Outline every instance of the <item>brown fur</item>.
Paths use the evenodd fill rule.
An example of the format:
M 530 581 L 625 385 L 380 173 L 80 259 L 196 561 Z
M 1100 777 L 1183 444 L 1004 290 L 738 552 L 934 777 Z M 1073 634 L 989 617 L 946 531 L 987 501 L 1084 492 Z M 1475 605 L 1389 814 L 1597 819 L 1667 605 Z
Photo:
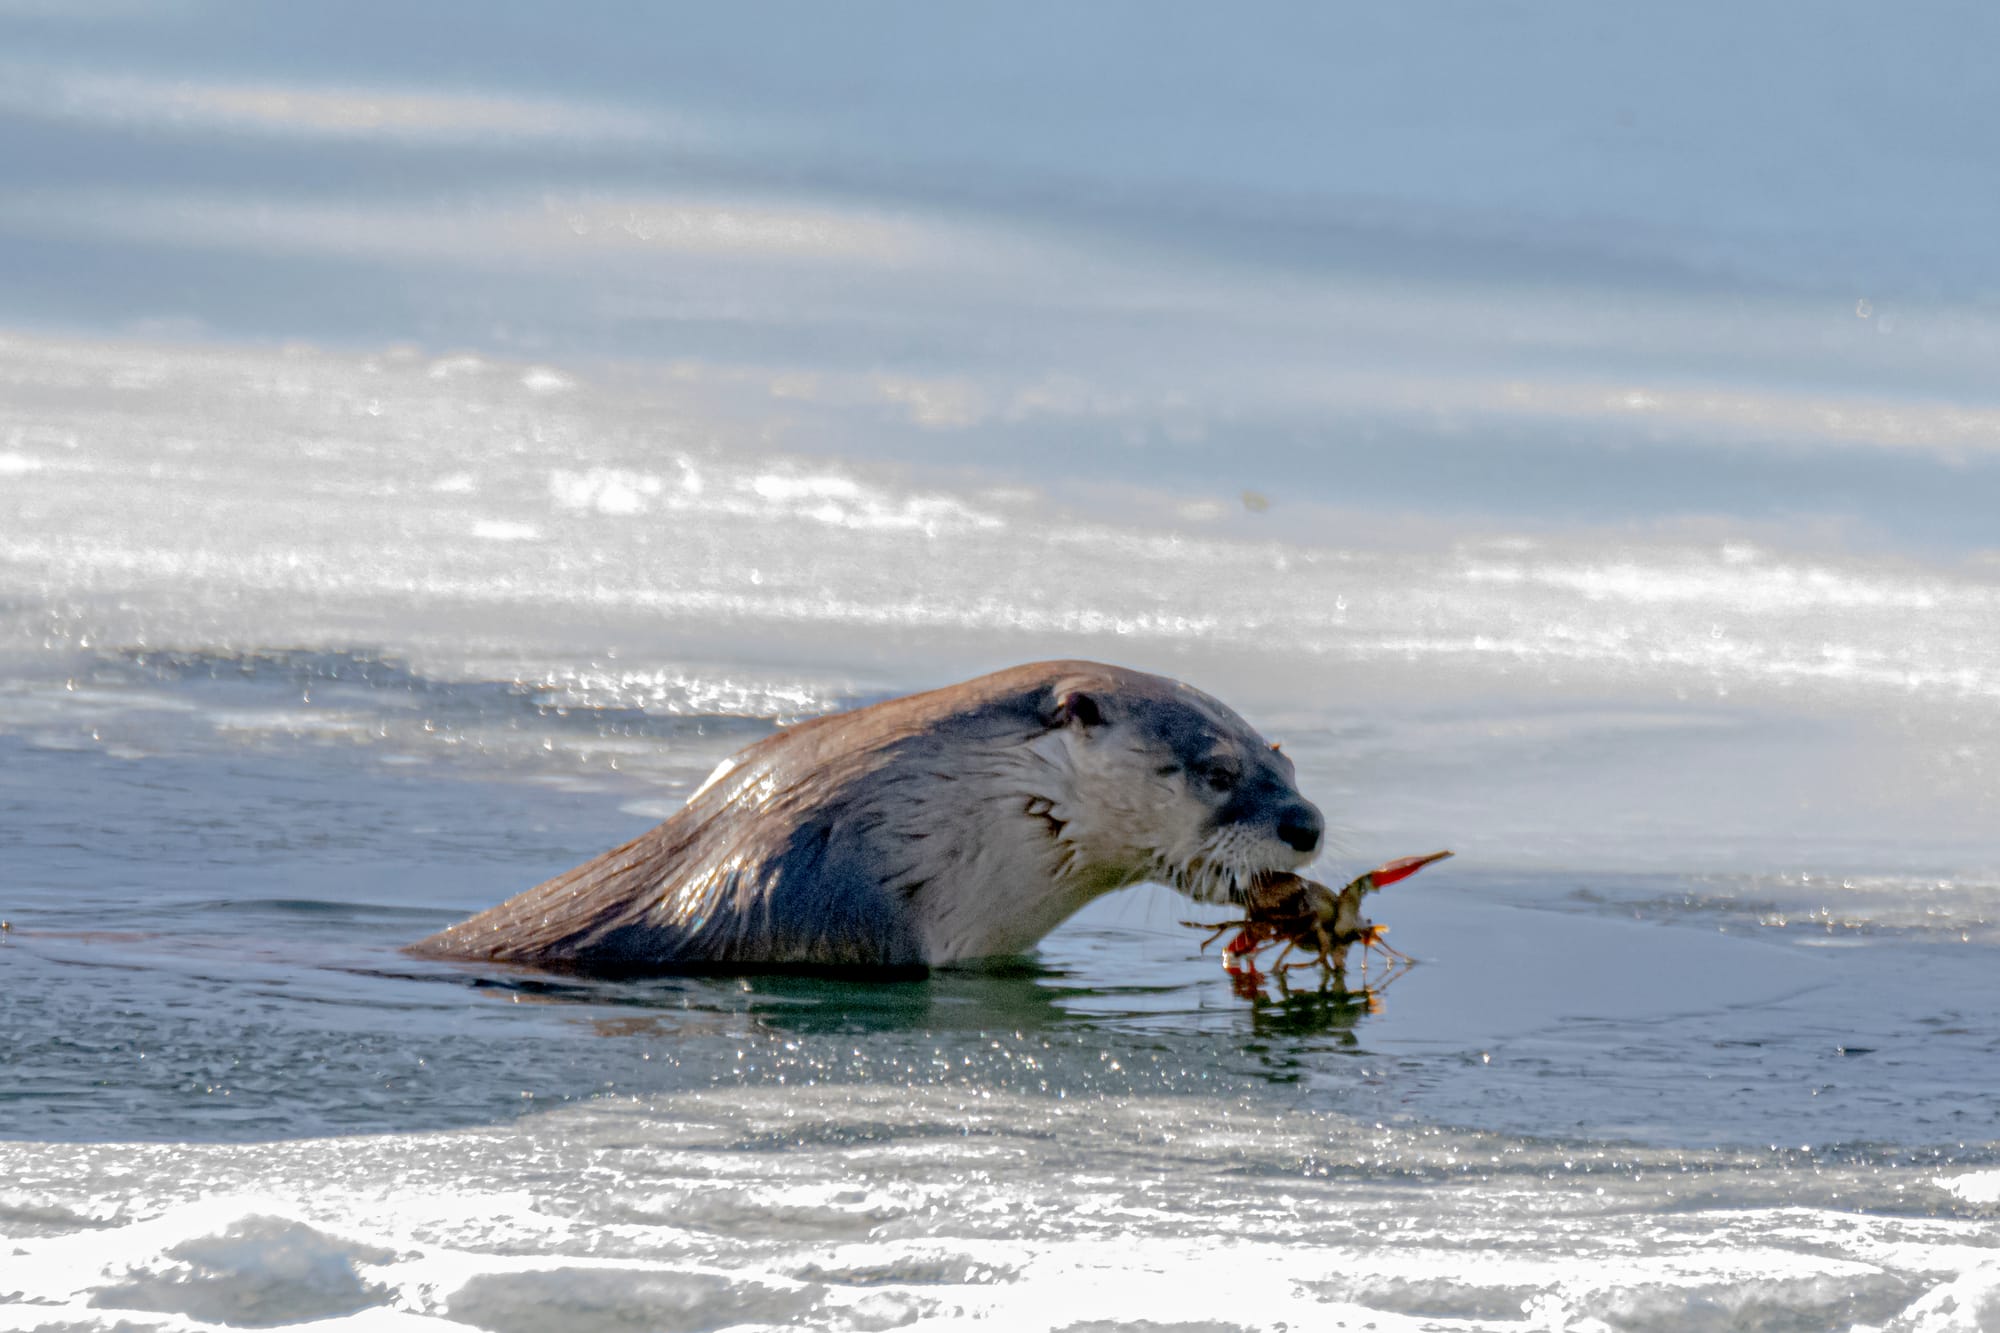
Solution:
M 1289 868 L 1307 858 L 1273 839 L 1278 818 L 1319 818 L 1291 786 L 1290 765 L 1238 717 L 1208 696 L 1168 679 L 1089 662 L 1039 663 L 789 727 L 744 749 L 667 821 L 627 843 L 410 947 L 420 955 L 611 972 L 778 968 L 905 969 L 1024 949 L 1094 895 L 1151 876 L 1226 895 L 1262 871 Z M 1220 794 L 1186 776 L 1224 761 L 1242 790 Z

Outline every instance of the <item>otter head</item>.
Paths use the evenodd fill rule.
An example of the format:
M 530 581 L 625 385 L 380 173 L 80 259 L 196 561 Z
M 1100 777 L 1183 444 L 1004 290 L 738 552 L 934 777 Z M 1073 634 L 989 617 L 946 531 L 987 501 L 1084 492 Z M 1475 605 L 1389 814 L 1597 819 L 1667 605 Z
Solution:
M 1296 789 L 1294 764 L 1231 710 L 1208 695 L 1176 681 L 1134 672 L 1106 681 L 1082 677 L 1054 681 L 1042 715 L 1047 731 L 1036 749 L 1065 772 L 1063 797 L 1043 812 L 1051 820 L 1074 868 L 1107 888 L 1148 879 L 1170 885 L 1197 900 L 1242 902 L 1245 888 L 1259 875 L 1294 870 L 1309 863 L 1319 851 L 1325 826 L 1320 811 Z

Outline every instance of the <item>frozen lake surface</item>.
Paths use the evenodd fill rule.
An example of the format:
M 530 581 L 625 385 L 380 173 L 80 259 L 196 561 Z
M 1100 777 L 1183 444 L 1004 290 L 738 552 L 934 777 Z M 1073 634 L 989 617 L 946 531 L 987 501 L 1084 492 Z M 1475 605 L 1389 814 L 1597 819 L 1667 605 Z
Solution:
M 0 1262 L 0 1328 L 946 1329 L 1961 1330 L 2000 1320 L 2000 411 L 1994 365 L 1993 20 L 1971 10 L 1919 27 L 1867 6 L 1610 22 L 1586 7 L 1268 11 L 1259 19 L 1119 9 L 701 17 L 608 6 L 243 8 L 0 5 Z M 1281 740 L 1332 825 L 1320 879 L 1445 846 L 1458 855 L 1371 902 L 1418 964 L 1375 992 L 1230 985 L 1172 893 L 1148 886 L 1100 899 L 1020 961 L 881 986 L 779 978 L 598 982 L 412 961 L 398 947 L 636 834 L 674 810 L 722 756 L 797 719 L 1056 655 L 1101 658 L 1192 680 Z

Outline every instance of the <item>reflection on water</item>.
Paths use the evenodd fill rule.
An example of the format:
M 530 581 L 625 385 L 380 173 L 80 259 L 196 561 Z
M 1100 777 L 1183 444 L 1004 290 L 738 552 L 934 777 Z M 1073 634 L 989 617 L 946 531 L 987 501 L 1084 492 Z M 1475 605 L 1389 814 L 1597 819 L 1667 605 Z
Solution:
M 599 981 L 520 972 L 467 976 L 462 982 L 503 1003 L 569 1005 L 585 1008 L 590 1029 L 608 1038 L 721 1032 L 735 1019 L 747 1030 L 807 1035 L 862 1035 L 901 1031 L 964 1035 L 1004 1029 L 1016 1034 L 1105 1024 L 1109 1005 L 1123 1010 L 1116 1017 L 1167 1019 L 1178 1009 L 1194 1010 L 1214 984 L 1192 975 L 1175 985 L 1125 987 L 1097 984 L 1025 958 L 990 967 L 941 969 L 924 979 L 852 980 L 782 974 Z M 1351 1045 L 1357 1022 L 1383 1011 L 1384 992 L 1409 969 L 1403 966 L 1350 990 L 1339 973 L 1231 976 L 1229 987 L 1246 1005 L 1250 1031 L 1259 1035 L 1316 1035 L 1339 1032 Z M 401 975 L 413 981 L 427 975 L 413 971 Z M 459 980 L 429 974 L 429 980 Z
M 1253 1031 L 1261 1034 L 1303 1035 L 1337 1030 L 1351 1040 L 1355 1024 L 1364 1017 L 1383 1013 L 1387 988 L 1410 971 L 1415 964 L 1404 962 L 1384 970 L 1371 982 L 1363 971 L 1350 989 L 1345 971 L 1323 970 L 1309 974 L 1310 984 L 1300 985 L 1298 973 L 1275 973 L 1267 977 L 1249 972 L 1231 976 L 1232 992 L 1250 1003 Z M 1267 993 L 1267 980 L 1273 993 Z

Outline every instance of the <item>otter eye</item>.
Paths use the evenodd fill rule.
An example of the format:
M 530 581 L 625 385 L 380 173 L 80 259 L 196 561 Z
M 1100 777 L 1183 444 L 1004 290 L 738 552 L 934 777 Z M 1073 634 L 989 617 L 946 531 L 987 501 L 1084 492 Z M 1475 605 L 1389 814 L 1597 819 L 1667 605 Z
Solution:
M 1227 792 L 1235 786 L 1240 776 L 1237 766 L 1224 760 L 1213 760 L 1195 766 L 1192 770 L 1195 777 L 1217 792 Z

